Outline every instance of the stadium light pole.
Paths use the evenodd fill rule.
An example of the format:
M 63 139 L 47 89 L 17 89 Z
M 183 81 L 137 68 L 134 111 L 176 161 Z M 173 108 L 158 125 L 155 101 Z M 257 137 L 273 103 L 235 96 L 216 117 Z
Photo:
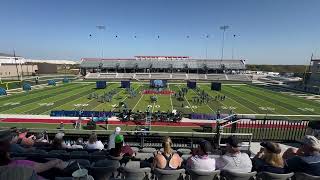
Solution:
M 102 59 L 104 55 L 103 44 L 103 31 L 107 28 L 103 25 L 97 25 L 96 28 L 101 32 L 100 36 L 101 35 L 100 39 L 101 38 L 100 42 L 101 44 L 101 57 Z
M 224 52 L 224 43 L 225 31 L 230 27 L 226 25 L 222 26 L 220 26 L 220 30 L 224 31 L 223 32 L 222 37 L 222 47 L 221 58 L 221 62 L 223 60 Z
M 236 38 L 237 35 L 235 33 L 233 36 L 232 49 L 232 61 L 234 58 L 234 46 Z

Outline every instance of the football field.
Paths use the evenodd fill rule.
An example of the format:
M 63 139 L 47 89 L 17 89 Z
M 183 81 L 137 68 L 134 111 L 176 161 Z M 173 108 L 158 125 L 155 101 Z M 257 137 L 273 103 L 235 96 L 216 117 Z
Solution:
M 145 90 L 151 90 L 147 82 L 131 82 L 131 92 L 135 92 L 134 97 L 126 89 L 120 88 L 120 82 L 109 82 L 106 89 L 95 89 L 95 83 L 84 81 L 49 87 L 28 92 L 19 93 L 8 96 L 0 97 L 0 114 L 12 114 L 49 115 L 51 110 L 78 110 L 109 111 L 119 111 L 121 102 L 124 102 L 128 107 L 134 111 L 144 111 L 148 108 L 153 112 L 161 111 L 162 112 L 170 112 L 175 109 L 184 113 L 194 113 L 211 114 L 219 111 L 227 114 L 233 112 L 239 114 L 246 114 L 282 116 L 291 119 L 302 119 L 300 118 L 317 120 L 320 115 L 320 102 L 315 100 L 309 100 L 304 97 L 292 94 L 275 91 L 269 89 L 248 84 L 223 84 L 220 92 L 211 90 L 209 83 L 197 83 L 198 90 L 190 89 L 182 99 L 178 99 L 174 94 L 187 87 L 185 82 L 169 83 L 167 88 L 161 89 L 174 92 L 170 94 L 152 94 L 144 93 Z M 92 98 L 90 94 L 96 94 L 97 97 L 110 93 L 112 91 L 112 97 L 107 101 L 101 102 L 98 98 Z M 202 103 L 197 100 L 202 92 L 207 94 L 210 100 Z M 156 103 L 151 100 L 152 96 L 157 98 Z M 222 101 L 220 97 L 226 97 Z

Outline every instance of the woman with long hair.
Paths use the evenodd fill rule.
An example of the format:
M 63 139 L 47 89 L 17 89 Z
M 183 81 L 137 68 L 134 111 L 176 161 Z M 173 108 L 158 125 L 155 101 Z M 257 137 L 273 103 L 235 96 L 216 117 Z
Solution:
M 155 157 L 153 163 L 153 168 L 158 168 L 162 169 L 171 170 L 177 169 L 181 166 L 182 160 L 182 159 L 178 154 L 173 152 L 172 146 L 173 144 L 170 137 L 165 137 L 162 142 L 163 152 L 159 153 L 159 152 L 155 154 Z
M 87 149 L 97 149 L 101 150 L 104 149 L 104 146 L 102 142 L 97 139 L 97 135 L 94 133 L 92 133 L 89 138 L 88 142 L 86 146 Z
M 286 173 L 284 167 L 284 161 L 281 155 L 281 149 L 278 143 L 268 142 L 262 142 L 260 145 L 264 148 L 261 148 L 254 159 L 254 169 L 259 172 L 263 171 L 268 172 L 281 174 Z

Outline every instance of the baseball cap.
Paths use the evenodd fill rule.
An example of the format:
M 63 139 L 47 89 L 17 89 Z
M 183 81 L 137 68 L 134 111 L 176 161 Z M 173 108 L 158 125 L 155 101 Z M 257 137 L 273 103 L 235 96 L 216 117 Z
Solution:
M 115 143 L 120 143 L 124 141 L 124 136 L 122 135 L 116 135 L 115 138 Z
M 209 142 L 206 140 L 202 140 L 199 145 L 201 149 L 204 153 L 208 154 L 212 151 L 212 147 L 210 143 L 211 142 Z
M 226 143 L 235 148 L 240 147 L 242 146 L 242 142 L 235 136 L 229 136 L 227 139 Z
M 303 139 L 301 143 L 312 147 L 313 148 L 319 151 L 320 151 L 320 142 L 315 136 L 307 135 L 303 138 Z
M 116 133 L 119 134 L 121 130 L 121 128 L 120 127 L 116 127 L 115 130 Z
M 265 148 L 269 151 L 276 154 L 280 154 L 281 152 L 281 150 L 279 146 L 278 146 L 274 143 L 272 143 L 268 141 L 260 143 L 261 146 Z

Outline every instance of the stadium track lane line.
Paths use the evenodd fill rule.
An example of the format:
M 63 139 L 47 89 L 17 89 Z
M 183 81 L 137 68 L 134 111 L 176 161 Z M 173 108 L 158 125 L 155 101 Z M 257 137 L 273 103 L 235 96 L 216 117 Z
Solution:
M 53 119 L 31 119 L 11 118 L 7 118 L 2 121 L 2 123 L 20 123 L 33 124 L 37 123 L 46 124 L 59 124 L 62 122 L 65 124 L 73 124 L 76 120 Z M 205 124 L 215 125 L 217 123 L 215 122 L 211 122 L 211 121 L 207 123 L 187 122 L 179 122 L 175 123 L 161 122 L 152 122 L 152 126 L 159 126 L 164 127 L 169 126 L 176 127 L 174 126 L 184 127 L 182 126 L 189 127 L 200 127 Z M 300 125 L 296 125 L 280 124 L 282 125 L 276 124 L 266 124 L 268 125 L 260 124 L 256 124 L 255 127 L 252 127 L 252 124 L 241 124 L 241 128 L 262 128 L 260 127 L 267 128 L 275 128 L 281 126 L 281 127 L 303 129 L 307 127 Z M 138 123 L 136 123 L 132 121 L 127 122 L 115 121 L 109 121 L 110 125 L 121 125 L 136 126 L 140 124 L 144 124 L 144 120 Z M 105 125 L 105 122 L 97 122 L 97 125 Z M 83 120 L 83 123 L 87 123 L 91 120 L 86 119 L 88 120 Z M 226 127 L 232 127 L 230 126 L 232 125 L 228 126 Z

